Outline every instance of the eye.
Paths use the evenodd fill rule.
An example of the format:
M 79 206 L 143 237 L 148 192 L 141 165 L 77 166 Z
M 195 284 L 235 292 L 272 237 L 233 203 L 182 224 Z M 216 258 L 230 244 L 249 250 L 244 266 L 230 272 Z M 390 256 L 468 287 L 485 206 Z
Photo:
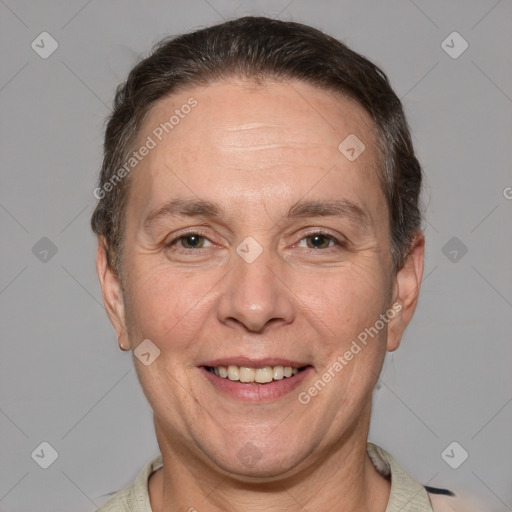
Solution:
M 165 246 L 170 247 L 176 245 L 180 246 L 185 249 L 199 249 L 204 248 L 207 244 L 211 243 L 206 237 L 199 233 L 192 232 L 180 236 L 174 239 Z
M 301 239 L 298 245 L 301 247 L 306 247 L 310 249 L 328 249 L 336 245 L 343 245 L 334 236 L 321 232 L 317 232 L 309 234 Z

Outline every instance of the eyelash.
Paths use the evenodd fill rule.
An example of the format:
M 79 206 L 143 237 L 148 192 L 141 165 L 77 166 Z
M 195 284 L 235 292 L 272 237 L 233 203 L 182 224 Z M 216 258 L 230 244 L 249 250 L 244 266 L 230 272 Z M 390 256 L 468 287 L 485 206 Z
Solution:
M 320 251 L 324 252 L 335 249 L 335 246 L 339 246 L 341 248 L 346 248 L 346 242 L 340 240 L 333 235 L 325 231 L 318 230 L 316 231 L 312 231 L 304 234 L 298 243 L 302 242 L 306 238 L 315 236 L 317 235 L 325 237 L 330 241 L 334 242 L 334 246 L 328 247 L 324 249 L 312 248 L 306 248 L 310 251 Z M 170 248 L 178 242 L 188 236 L 197 235 L 211 242 L 208 238 L 207 234 L 203 231 L 196 229 L 188 232 L 183 233 L 169 242 L 165 244 L 165 248 Z M 179 249 L 186 252 L 190 252 L 195 250 L 199 250 L 202 248 L 194 249 L 182 247 L 179 247 Z
M 183 233 L 178 236 L 169 242 L 165 244 L 165 247 L 168 248 L 172 247 L 174 244 L 180 240 L 192 235 L 197 235 L 203 238 L 208 239 L 207 234 L 203 231 L 196 229 L 191 231 Z M 183 247 L 179 248 L 186 251 L 190 251 L 193 249 L 188 249 Z
M 309 232 L 303 235 L 299 242 L 299 243 L 303 240 L 309 237 L 317 236 L 318 235 L 326 238 L 334 243 L 334 245 L 330 247 L 324 249 L 312 248 L 306 248 L 311 251 L 321 251 L 325 252 L 331 250 L 335 250 L 337 245 L 339 249 L 340 248 L 346 248 L 346 243 L 328 232 L 324 231 L 318 230 L 316 231 Z

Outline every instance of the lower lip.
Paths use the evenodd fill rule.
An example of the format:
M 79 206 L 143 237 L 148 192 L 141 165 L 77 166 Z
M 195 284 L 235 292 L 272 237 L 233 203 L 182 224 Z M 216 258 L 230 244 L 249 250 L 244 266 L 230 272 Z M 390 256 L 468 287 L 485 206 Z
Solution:
M 307 377 L 313 371 L 313 367 L 309 366 L 292 377 L 282 379 L 263 384 L 253 383 L 243 383 L 239 381 L 232 381 L 226 378 L 218 377 L 204 367 L 199 368 L 203 374 L 216 389 L 224 394 L 242 401 L 253 402 L 268 402 L 276 400 L 287 395 L 296 389 Z

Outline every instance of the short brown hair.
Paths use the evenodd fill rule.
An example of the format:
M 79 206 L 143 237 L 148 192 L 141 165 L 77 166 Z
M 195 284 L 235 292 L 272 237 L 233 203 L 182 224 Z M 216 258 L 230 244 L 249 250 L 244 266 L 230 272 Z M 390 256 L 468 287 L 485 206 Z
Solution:
M 112 112 L 107 123 L 104 144 L 104 157 L 98 184 L 100 190 L 115 178 L 115 174 L 127 159 L 146 115 L 155 103 L 173 93 L 191 86 L 205 85 L 234 77 L 259 81 L 267 79 L 280 80 L 296 80 L 353 98 L 371 115 L 377 129 L 381 156 L 381 180 L 390 215 L 391 255 L 395 271 L 400 269 L 409 251 L 415 233 L 421 229 L 421 216 L 419 205 L 422 177 L 421 167 L 415 155 L 408 126 L 400 100 L 393 91 L 386 76 L 377 66 L 336 39 L 316 29 L 299 23 L 275 20 L 263 17 L 244 17 L 176 37 L 163 39 L 154 49 L 151 55 L 140 62 L 132 69 L 126 81 L 117 88 Z M 93 231 L 99 236 L 105 236 L 109 264 L 119 275 L 122 267 L 125 210 L 130 180 L 129 176 L 115 184 L 108 194 L 103 194 L 92 216 L 91 223 Z

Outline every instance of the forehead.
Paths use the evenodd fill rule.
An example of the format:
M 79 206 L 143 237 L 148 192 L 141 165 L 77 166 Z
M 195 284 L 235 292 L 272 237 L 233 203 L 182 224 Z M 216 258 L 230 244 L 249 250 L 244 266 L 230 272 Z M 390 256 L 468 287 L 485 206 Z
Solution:
M 224 146 L 229 145 L 244 150 L 258 142 L 263 145 L 274 142 L 282 143 L 288 141 L 307 146 L 336 148 L 350 129 L 356 130 L 367 146 L 373 145 L 375 137 L 375 125 L 361 105 L 351 98 L 300 82 L 282 82 L 266 81 L 261 84 L 235 79 L 231 82 L 214 83 L 204 87 L 196 87 L 182 91 L 160 100 L 150 110 L 140 131 L 140 136 L 155 130 L 172 118 L 171 126 L 162 135 L 169 144 L 175 143 L 199 146 L 207 140 Z M 189 108 L 188 104 L 196 102 L 197 106 Z M 193 134 L 188 128 L 193 128 Z
M 363 202 L 381 202 L 375 127 L 367 112 L 355 101 L 300 82 L 268 82 L 258 85 L 251 82 L 234 81 L 229 83 L 215 83 L 205 87 L 196 87 L 181 91 L 159 101 L 148 114 L 139 132 L 137 148 L 150 138 L 155 144 L 132 175 L 130 202 L 144 199 L 153 205 L 159 201 L 169 200 L 170 196 L 189 196 L 228 201 L 260 202 L 280 194 L 282 199 L 318 194 L 335 199 L 340 193 L 352 200 L 358 198 Z M 351 161 L 338 147 L 345 140 L 353 141 L 354 135 L 364 146 L 364 150 L 357 159 Z

